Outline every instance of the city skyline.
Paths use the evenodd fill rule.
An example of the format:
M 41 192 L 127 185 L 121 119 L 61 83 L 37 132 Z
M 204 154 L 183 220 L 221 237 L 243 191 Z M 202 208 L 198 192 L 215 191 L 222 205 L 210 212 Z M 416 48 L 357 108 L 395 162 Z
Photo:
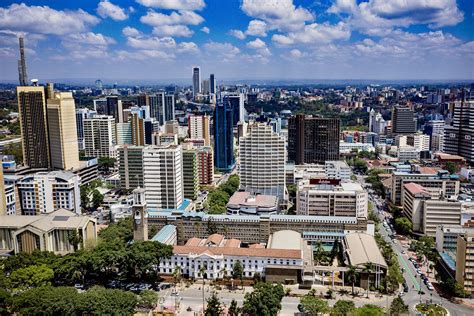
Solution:
M 201 78 L 206 78 L 214 72 L 218 80 L 229 79 L 266 80 L 331 79 L 414 80 L 419 79 L 442 80 L 469 80 L 474 78 L 474 40 L 472 7 L 468 0 L 430 1 L 361 1 L 349 0 L 315 1 L 271 0 L 262 1 L 170 0 L 124 0 L 98 1 L 83 3 L 59 3 L 48 1 L 5 1 L 0 8 L 0 82 L 18 82 L 18 35 L 24 35 L 29 78 L 53 78 L 76 79 L 97 77 L 113 80 L 165 80 L 187 79 L 191 84 L 192 66 L 201 67 Z

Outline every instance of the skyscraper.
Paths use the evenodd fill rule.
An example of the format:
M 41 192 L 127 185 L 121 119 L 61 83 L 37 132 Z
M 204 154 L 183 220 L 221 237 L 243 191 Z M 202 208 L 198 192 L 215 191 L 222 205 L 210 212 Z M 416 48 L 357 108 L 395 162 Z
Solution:
M 0 216 L 3 215 L 5 215 L 7 212 L 6 196 L 5 189 L 5 185 L 3 173 L 3 168 L 1 164 L 1 159 L 0 161 Z
M 19 82 L 20 86 L 27 86 L 28 84 L 28 78 L 27 74 L 26 61 L 24 47 L 24 39 L 21 35 L 19 38 L 20 56 L 20 60 L 18 60 L 18 62 Z
M 106 115 L 113 116 L 115 120 L 116 123 L 120 122 L 124 122 L 123 116 L 123 112 L 122 101 L 117 98 L 119 97 L 115 96 L 109 96 L 105 99 L 107 99 L 106 110 Z
M 235 166 L 233 131 L 233 113 L 231 104 L 226 97 L 225 97 L 223 102 L 216 105 L 214 113 L 214 159 L 216 168 L 222 171 L 229 171 Z
M 407 107 L 399 106 L 394 106 L 392 113 L 392 133 L 394 136 L 404 134 L 412 134 L 416 132 L 416 123 L 413 110 Z
M 81 108 L 83 109 L 77 109 L 76 112 L 76 121 L 77 133 L 79 151 L 84 149 L 84 119 L 92 117 L 97 114 L 97 112 L 86 108 Z
M 19 118 L 22 137 L 23 163 L 31 168 L 51 168 L 49 145 L 46 104 L 44 87 L 40 86 L 22 86 L 17 88 L 17 94 Z
M 144 187 L 143 180 L 143 146 L 130 146 L 126 145 L 118 147 L 118 160 L 120 181 L 120 185 L 121 189 L 126 190 L 131 190 L 140 187 Z
M 144 119 L 139 116 L 138 113 L 133 113 L 132 116 L 131 120 L 132 136 L 132 144 L 136 146 L 144 146 L 145 144 L 145 126 Z
M 144 184 L 146 192 L 146 200 L 149 207 L 157 209 L 175 209 L 181 206 L 183 202 L 183 174 L 182 151 L 182 147 L 178 145 L 165 145 L 163 146 L 149 146 L 144 148 L 143 153 L 143 162 Z
M 326 118 L 306 116 L 301 113 L 289 119 L 288 132 L 288 160 L 293 162 L 298 165 L 306 163 L 319 163 L 323 164 L 329 160 L 339 160 L 339 146 L 340 124 L 339 118 Z
M 285 189 L 285 175 L 286 153 L 285 139 L 273 131 L 271 126 L 264 123 L 257 123 L 250 127 L 250 131 L 248 135 L 240 139 L 240 161 L 239 172 L 241 188 L 248 192 L 273 195 L 283 198 Z
M 198 66 L 192 68 L 193 75 L 193 97 L 196 98 L 198 94 L 202 93 L 201 92 L 201 84 L 200 71 L 200 67 L 196 67 Z
M 160 92 L 156 94 L 148 96 L 148 100 L 150 108 L 150 117 L 155 119 L 162 124 L 161 114 L 161 110 L 164 103 L 164 92 Z
M 217 92 L 217 84 L 215 79 L 215 75 L 214 74 L 210 74 L 209 84 L 210 88 L 210 93 L 212 94 L 216 94 Z
M 79 169 L 79 157 L 77 133 L 73 128 L 76 124 L 75 105 L 73 96 L 71 92 L 60 92 L 50 96 L 51 97 L 47 101 L 47 114 L 49 137 L 51 161 L 51 165 L 53 169 L 70 170 Z
M 197 151 L 194 149 L 183 149 L 183 190 L 184 198 L 192 200 L 196 200 L 198 193 L 199 181 L 198 172 L 198 168 Z
M 200 185 L 212 185 L 214 178 L 214 165 L 213 152 L 211 147 L 204 146 L 199 148 L 197 153 L 198 167 L 198 177 Z
M 467 101 L 463 100 L 455 105 L 452 126 L 445 126 L 444 149 L 445 152 L 451 154 L 459 155 L 465 158 L 467 162 L 474 163 L 474 101 Z
M 175 120 L 175 101 L 174 94 L 166 94 L 164 97 L 163 117 L 163 121 L 165 122 Z
M 116 145 L 116 139 L 115 120 L 112 116 L 98 115 L 84 120 L 84 132 L 85 154 L 88 157 L 110 157 L 110 148 Z
M 228 95 L 224 96 L 224 101 L 227 97 L 228 102 L 230 102 L 232 108 L 233 114 L 233 124 L 234 128 L 239 122 L 243 122 L 244 120 L 245 111 L 244 104 L 244 95 L 240 93 L 236 95 Z
M 195 140 L 200 139 L 204 139 L 204 146 L 210 146 L 210 117 L 206 115 L 192 115 L 188 117 L 188 122 L 189 138 Z

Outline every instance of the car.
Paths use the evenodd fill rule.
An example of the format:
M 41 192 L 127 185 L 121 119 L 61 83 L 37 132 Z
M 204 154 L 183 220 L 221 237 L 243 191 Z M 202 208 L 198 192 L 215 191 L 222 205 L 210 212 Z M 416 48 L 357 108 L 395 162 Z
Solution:
M 407 253 L 403 250 L 402 249 L 401 254 L 405 254 Z
M 416 271 L 420 276 L 422 273 L 422 271 L 418 268 L 417 267 Z
M 409 291 L 409 288 L 407 284 L 405 283 L 403 283 L 403 289 L 405 293 Z
M 173 289 L 171 293 L 172 296 L 179 296 L 180 295 L 179 292 L 180 291 L 178 291 L 174 289 Z
M 434 288 L 431 283 L 428 283 L 427 286 L 428 290 L 433 291 L 434 289 Z
M 79 290 L 83 290 L 84 288 L 84 286 L 82 284 L 76 283 L 74 286 L 75 289 Z

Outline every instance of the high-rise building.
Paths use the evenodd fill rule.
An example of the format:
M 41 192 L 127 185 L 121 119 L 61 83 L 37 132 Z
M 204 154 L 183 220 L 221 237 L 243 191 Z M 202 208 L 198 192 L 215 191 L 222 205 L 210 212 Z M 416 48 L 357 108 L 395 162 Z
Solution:
M 474 256 L 474 233 L 466 233 L 464 234 L 458 235 L 457 239 L 456 250 L 456 267 L 455 278 L 458 283 L 470 294 L 474 294 L 474 262 L 472 259 Z
M 299 114 L 289 119 L 288 132 L 288 160 L 293 162 L 298 165 L 308 163 L 318 163 L 323 164 L 329 160 L 339 160 L 339 146 L 340 124 L 339 118 L 324 118 L 307 116 Z
M 20 86 L 27 86 L 28 84 L 28 78 L 26 65 L 26 61 L 24 47 L 24 39 L 21 35 L 19 38 L 20 56 L 20 60 L 18 60 L 19 83 Z
M 175 120 L 175 101 L 174 94 L 166 94 L 164 97 L 163 117 L 163 121 L 165 122 Z
M 394 136 L 404 134 L 412 134 L 416 132 L 416 122 L 413 110 L 407 107 L 399 106 L 395 106 L 392 111 L 392 133 Z
M 421 134 L 412 134 L 406 136 L 407 138 L 407 145 L 412 146 L 414 147 L 416 151 L 429 151 L 430 147 L 430 137 L 429 135 Z
M 122 101 L 116 96 L 109 96 L 105 99 L 107 100 L 106 107 L 106 115 L 113 116 L 115 120 L 116 123 L 120 122 L 124 122 Z
M 192 200 L 196 200 L 198 193 L 199 185 L 198 168 L 198 164 L 197 151 L 193 149 L 183 149 L 183 190 L 184 198 Z
M 211 147 L 200 147 L 197 152 L 198 168 L 198 177 L 200 185 L 212 185 L 214 180 L 214 164 L 213 151 Z
M 210 146 L 210 117 L 206 115 L 192 115 L 188 117 L 189 138 L 194 140 L 199 139 L 204 140 L 204 146 Z
M 163 146 L 149 146 L 144 148 L 143 153 L 143 162 L 144 184 L 146 192 L 146 200 L 149 207 L 153 209 L 175 209 L 181 206 L 183 202 L 183 174 L 182 151 L 182 147 L 178 145 L 165 145 Z
M 175 120 L 170 120 L 172 121 L 167 121 L 164 126 L 164 130 L 165 134 L 169 134 L 178 135 L 179 133 L 179 125 L 177 121 Z
M 144 106 L 149 106 L 150 104 L 150 96 L 146 94 L 142 94 L 142 95 L 137 96 L 137 104 L 139 107 Z
M 223 102 L 229 102 L 232 108 L 233 114 L 233 124 L 234 128 L 239 122 L 243 122 L 244 120 L 245 111 L 244 104 L 244 95 L 240 93 L 241 94 L 233 95 L 227 95 L 223 97 Z
M 0 162 L 0 216 L 2 215 L 6 215 L 7 211 L 7 203 L 5 187 L 5 183 L 3 173 L 3 168 L 1 165 L 1 160 Z
M 116 126 L 116 144 L 119 145 L 123 145 L 132 144 L 132 125 L 131 121 L 126 123 L 117 123 Z
M 474 101 L 464 101 L 456 103 L 454 109 L 454 113 L 452 125 L 445 128 L 444 151 L 447 153 L 461 156 L 465 158 L 467 162 L 474 163 Z
M 39 172 L 23 177 L 17 184 L 18 192 L 20 197 L 21 215 L 38 215 L 44 213 L 50 213 L 59 209 L 65 209 L 80 214 L 80 188 L 81 180 L 79 176 L 69 171 L 54 171 L 50 172 Z
M 137 113 L 133 113 L 132 116 L 131 120 L 132 138 L 132 144 L 136 146 L 144 146 L 145 144 L 145 126 L 144 119 L 140 117 Z
M 205 95 L 209 95 L 210 93 L 210 83 L 209 79 L 206 79 L 202 80 L 202 86 L 201 84 L 202 94 Z
M 155 132 L 159 132 L 160 129 L 159 122 L 154 119 L 155 118 L 151 118 L 149 119 L 145 119 L 144 123 L 145 133 L 145 144 L 149 145 L 153 144 L 153 135 Z
M 215 79 L 215 75 L 214 74 L 210 74 L 209 85 L 211 95 L 212 94 L 217 94 L 217 84 Z
M 143 176 L 143 146 L 131 146 L 126 145 L 118 147 L 118 160 L 120 180 L 120 185 L 121 189 L 126 190 L 131 190 L 140 187 L 144 187 Z
M 158 93 L 153 95 L 149 95 L 148 98 L 150 109 L 150 117 L 155 119 L 162 124 L 164 124 L 160 121 L 162 120 L 162 109 L 164 102 L 164 92 L 160 92 Z
M 34 169 L 39 168 L 51 168 L 49 148 L 49 143 L 45 91 L 43 86 L 23 86 L 17 88 L 17 93 L 19 117 L 22 138 L 23 160 L 24 164 Z
M 97 112 L 86 108 L 76 109 L 76 126 L 77 132 L 78 146 L 79 150 L 84 150 L 84 119 L 90 118 L 97 114 Z
M 235 164 L 233 132 L 233 111 L 230 102 L 223 102 L 216 105 L 214 112 L 214 160 L 216 168 L 222 171 L 228 171 L 232 170 Z
M 84 132 L 85 154 L 88 157 L 110 157 L 111 148 L 116 145 L 116 135 L 115 120 L 112 116 L 98 115 L 97 116 L 84 120 Z
M 198 66 L 192 68 L 193 75 L 193 97 L 196 98 L 201 92 L 201 84 L 200 71 L 200 67 L 196 67 Z
M 248 135 L 240 139 L 240 164 L 239 168 L 240 186 L 246 191 L 253 193 L 257 193 L 277 196 L 283 199 L 285 188 L 285 178 L 286 148 L 284 138 L 273 132 L 272 127 L 264 123 L 257 123 L 250 127 L 250 131 Z
M 75 104 L 73 96 L 71 92 L 61 92 L 53 94 L 47 101 L 47 114 L 51 161 L 51 165 L 53 169 L 68 170 L 74 170 L 79 168 L 79 156 L 77 132 L 72 127 L 76 126 Z

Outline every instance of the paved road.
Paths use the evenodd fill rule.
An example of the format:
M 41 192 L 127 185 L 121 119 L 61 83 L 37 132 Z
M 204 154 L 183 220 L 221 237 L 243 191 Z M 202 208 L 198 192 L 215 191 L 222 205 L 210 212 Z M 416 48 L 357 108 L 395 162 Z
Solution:
M 473 315 L 474 313 L 474 309 L 473 309 L 461 304 L 455 304 L 442 297 L 436 291 L 429 291 L 428 289 L 417 273 L 412 263 L 408 259 L 408 250 L 402 246 L 399 241 L 392 242 L 385 228 L 381 225 L 380 230 L 381 234 L 387 242 L 391 243 L 393 249 L 397 255 L 401 267 L 405 268 L 405 272 L 403 274 L 409 287 L 409 291 L 403 298 L 406 304 L 408 304 L 412 309 L 420 300 L 419 289 L 426 294 L 421 295 L 421 300 L 423 301 L 432 300 L 432 302 L 440 304 L 449 310 L 450 315 L 456 316 Z M 369 199 L 374 206 L 374 210 L 377 211 L 379 216 L 382 220 L 389 215 L 382 210 L 383 206 L 383 202 L 376 196 L 370 193 L 369 194 Z M 406 254 L 402 254 L 402 251 L 407 252 Z

